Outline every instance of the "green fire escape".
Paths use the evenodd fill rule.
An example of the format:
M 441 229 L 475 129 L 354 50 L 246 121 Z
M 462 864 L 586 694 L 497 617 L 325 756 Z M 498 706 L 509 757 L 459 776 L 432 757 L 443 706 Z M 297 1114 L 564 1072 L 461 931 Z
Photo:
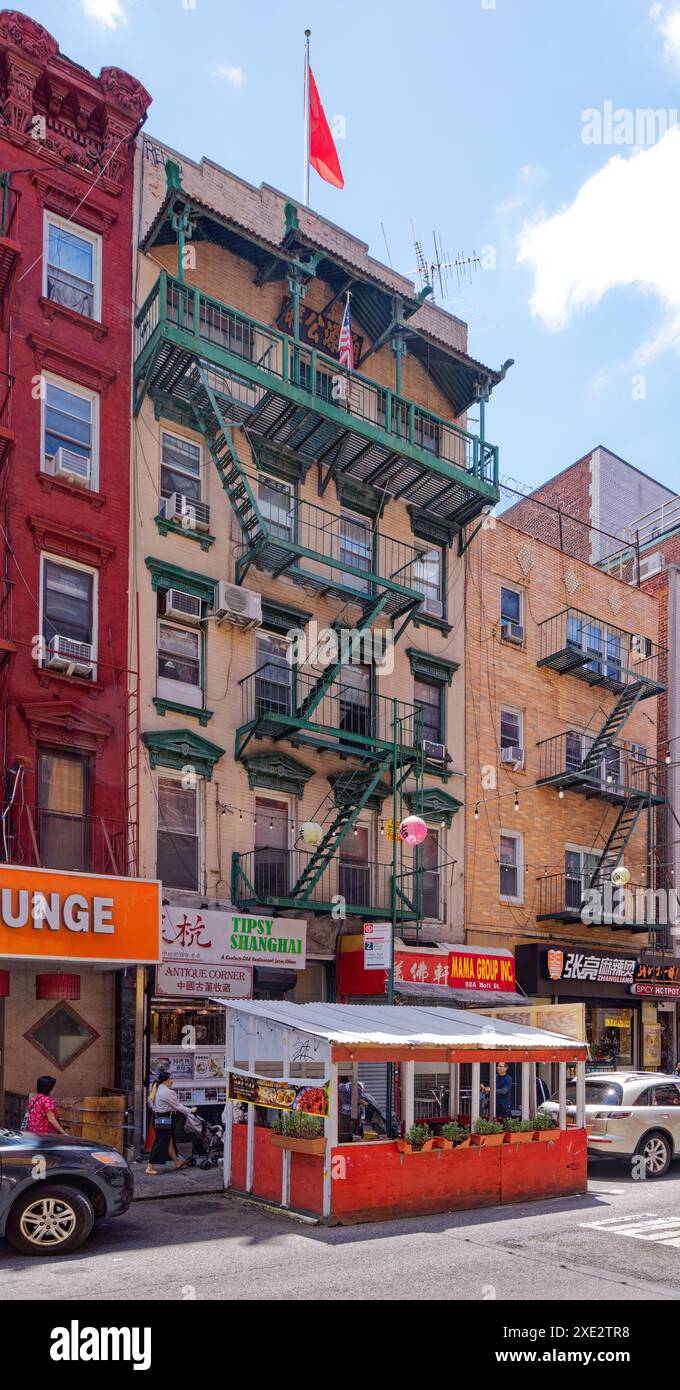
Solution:
M 379 619 L 390 623 L 397 639 L 425 600 L 422 562 L 428 543 L 409 545 L 384 533 L 379 523 L 386 502 L 398 498 L 415 520 L 426 516 L 450 543 L 498 501 L 498 452 L 484 437 L 484 404 L 510 364 L 495 373 L 412 325 L 427 293 L 397 296 L 371 273 L 349 275 L 347 266 L 301 232 L 295 207 L 286 204 L 284 235 L 279 243 L 268 242 L 185 194 L 177 166 L 167 162 L 168 194 L 143 243 L 144 247 L 177 245 L 178 276 L 162 271 L 137 316 L 135 328 L 135 412 L 150 395 L 158 412 L 201 432 L 242 536 L 234 576 L 241 585 L 252 568 L 285 577 L 342 603 L 337 629 L 351 607 L 355 643 L 374 631 Z M 400 805 L 407 776 L 422 784 L 423 757 L 412 708 L 385 700 L 378 730 L 357 730 L 344 716 L 342 674 L 352 654 L 352 645 L 339 643 L 337 657 L 321 671 L 296 670 L 290 698 L 283 708 L 262 700 L 256 672 L 242 691 L 246 709 L 237 736 L 237 757 L 242 757 L 252 737 L 319 739 L 320 728 L 358 758 L 358 765 L 320 810 L 323 839 L 308 857 L 296 851 L 295 873 L 279 868 L 267 886 L 253 855 L 250 873 L 243 854 L 234 867 L 234 901 L 244 906 L 263 900 L 287 907 L 332 899 L 331 876 L 337 852 L 363 809 L 381 792 Z M 186 245 L 209 240 L 252 264 L 255 284 L 284 281 L 292 306 L 292 333 L 269 326 L 186 283 L 184 273 Z M 359 362 L 387 343 L 392 347 L 395 387 L 384 386 L 303 341 L 300 330 L 301 302 L 313 277 L 329 286 L 329 309 L 351 284 L 353 311 L 372 343 Z M 321 499 L 331 482 L 369 490 L 383 499 L 371 535 L 371 557 L 358 556 L 343 541 L 340 516 L 290 492 L 286 517 L 273 516 L 260 494 L 263 481 L 271 482 L 271 456 L 276 460 L 275 475 L 300 479 L 315 466 Z M 457 416 L 478 403 L 481 435 L 472 434 L 401 395 L 401 369 L 406 350 L 419 360 Z M 369 911 L 399 911 L 417 916 L 417 894 L 404 869 L 362 906 Z

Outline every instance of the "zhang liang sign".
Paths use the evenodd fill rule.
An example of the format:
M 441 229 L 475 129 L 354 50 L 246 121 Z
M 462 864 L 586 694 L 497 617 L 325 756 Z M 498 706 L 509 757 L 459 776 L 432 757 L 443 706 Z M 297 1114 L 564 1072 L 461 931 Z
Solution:
M 215 964 L 229 963 L 233 964 L 271 966 L 300 970 L 305 968 L 306 936 L 306 922 L 295 919 L 273 918 L 263 915 L 241 915 L 223 912 L 180 907 L 170 905 L 163 908 L 161 935 L 162 962 L 196 962 Z

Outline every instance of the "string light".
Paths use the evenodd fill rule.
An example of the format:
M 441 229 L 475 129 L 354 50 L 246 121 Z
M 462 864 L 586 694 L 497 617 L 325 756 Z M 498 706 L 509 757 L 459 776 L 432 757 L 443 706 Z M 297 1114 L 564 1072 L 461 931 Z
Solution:
M 564 798 L 564 789 L 560 786 L 558 793 L 559 800 Z
M 475 820 L 479 820 L 479 803 L 475 804 L 474 814 L 474 818 Z
M 514 809 L 516 813 L 520 810 L 520 806 L 519 797 L 517 792 L 515 792 Z
M 667 751 L 666 755 L 665 756 L 665 764 L 670 767 L 671 761 L 671 756 L 670 751 Z

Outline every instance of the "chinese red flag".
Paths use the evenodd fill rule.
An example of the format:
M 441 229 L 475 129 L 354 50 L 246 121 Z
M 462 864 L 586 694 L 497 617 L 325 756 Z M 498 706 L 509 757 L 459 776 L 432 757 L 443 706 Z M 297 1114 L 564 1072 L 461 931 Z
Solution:
M 312 72 L 310 67 L 309 72 L 310 130 L 310 139 L 309 160 L 311 165 L 324 180 L 341 189 L 344 187 L 344 181 L 334 141 L 323 108 Z

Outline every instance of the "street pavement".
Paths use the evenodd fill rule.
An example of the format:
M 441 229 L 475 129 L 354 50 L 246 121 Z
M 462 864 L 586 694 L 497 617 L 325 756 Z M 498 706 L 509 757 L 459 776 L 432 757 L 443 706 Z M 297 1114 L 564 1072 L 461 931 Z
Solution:
M 680 1162 L 661 1181 L 634 1181 L 622 1165 L 592 1164 L 588 1194 L 558 1200 L 342 1228 L 306 1224 L 217 1192 L 183 1194 L 176 1175 L 176 1198 L 163 1195 L 136 1202 L 125 1217 L 98 1224 L 88 1244 L 73 1256 L 49 1259 L 21 1258 L 0 1240 L 0 1300 L 286 1300 L 399 1300 L 403 1299 L 520 1300 L 677 1300 L 680 1296 Z

